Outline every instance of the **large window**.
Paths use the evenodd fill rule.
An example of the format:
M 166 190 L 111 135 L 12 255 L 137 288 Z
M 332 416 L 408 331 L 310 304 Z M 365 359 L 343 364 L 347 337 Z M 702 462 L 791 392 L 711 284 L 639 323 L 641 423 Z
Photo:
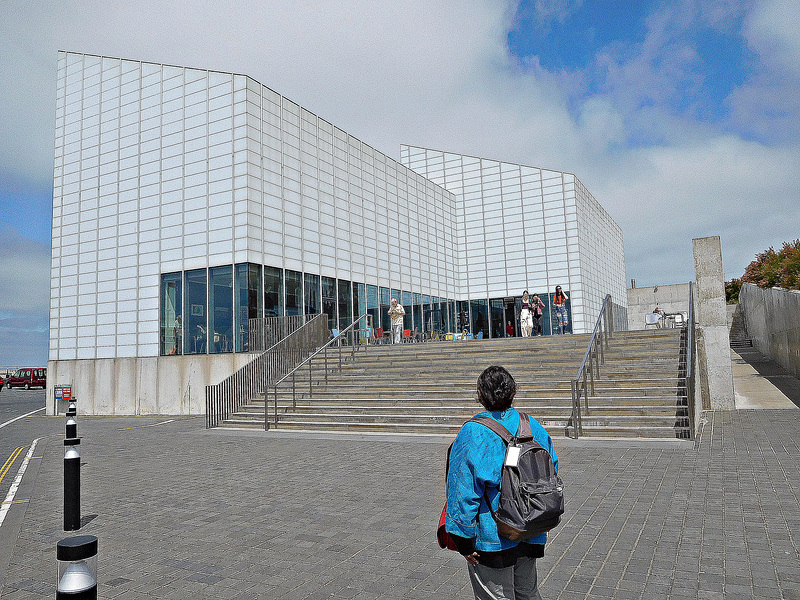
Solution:
M 469 332 L 471 322 L 470 315 L 469 302 L 465 300 L 457 301 L 457 308 L 456 327 L 458 332 L 462 332 L 465 330 Z
M 429 331 L 434 328 L 432 321 L 432 306 L 431 297 L 428 295 L 422 295 L 423 318 L 419 326 L 419 331 Z
M 339 319 L 339 327 L 340 331 L 343 330 L 352 323 L 352 290 L 350 281 L 342 280 L 338 280 L 338 297 Z
M 336 281 L 334 278 L 322 276 L 321 278 L 322 284 L 322 310 L 328 317 L 328 328 L 331 330 L 336 329 L 337 302 L 336 291 Z
M 506 324 L 504 321 L 505 311 L 504 298 L 489 299 L 491 326 L 491 338 L 501 338 L 506 336 Z
M 306 273 L 304 276 L 304 307 L 306 315 L 321 314 L 320 286 L 320 276 Z
M 379 309 L 378 287 L 373 285 L 366 285 L 366 293 L 367 311 L 372 317 L 373 328 L 381 328 Z
M 245 352 L 249 350 L 248 344 L 249 318 L 261 318 L 263 314 L 263 303 L 261 265 L 249 263 L 235 264 L 235 292 L 234 296 L 235 306 L 235 326 L 236 330 L 235 351 L 240 352 Z
M 160 355 L 166 355 L 182 354 L 182 335 L 183 331 L 182 318 L 182 273 L 170 273 L 161 275 L 161 304 L 160 327 Z
M 362 283 L 353 282 L 352 286 L 353 292 L 353 319 L 357 318 L 366 313 L 366 286 Z M 362 322 L 359 326 L 363 328 L 367 325 Z
M 184 313 L 185 317 L 184 336 L 184 354 L 190 354 L 206 353 L 207 341 L 207 278 L 206 269 L 198 269 L 185 272 L 184 287 Z
M 329 329 L 343 330 L 352 324 L 353 319 L 366 313 L 371 315 L 373 327 L 391 331 L 389 314 L 390 298 L 395 298 L 405 307 L 404 328 L 418 332 L 449 329 L 460 332 L 455 323 L 457 313 L 455 301 L 406 290 L 393 289 L 251 263 L 240 263 L 161 275 L 159 318 L 159 354 L 166 355 L 242 352 L 249 352 L 249 319 L 300 315 L 327 314 Z M 474 318 L 481 315 L 477 309 L 470 310 L 470 302 L 464 301 L 457 304 Z M 484 336 L 488 336 L 488 305 L 484 300 L 483 317 L 487 323 Z
M 484 339 L 489 337 L 488 303 L 486 299 L 470 300 L 472 316 L 472 332 L 475 337 L 481 336 Z
M 417 293 L 412 293 L 412 302 L 414 327 L 419 331 L 423 330 L 422 329 L 422 325 L 421 294 Z M 406 308 L 406 313 L 411 312 L 407 306 Z
M 302 273 L 286 269 L 285 274 L 285 286 L 286 294 L 285 315 L 290 316 L 301 315 L 303 308 L 303 293 L 302 286 L 303 280 Z
M 403 328 L 406 329 L 413 330 L 414 325 L 413 322 L 412 299 L 412 293 L 408 291 L 402 291 L 402 300 L 398 299 L 404 307 L 405 313 L 403 321 Z
M 270 317 L 283 316 L 283 301 L 284 297 L 283 290 L 283 276 L 282 269 L 271 267 L 264 267 L 264 317 Z
M 390 317 L 388 316 L 388 312 L 390 305 L 391 293 L 388 288 L 381 287 L 379 288 L 380 298 L 380 312 L 381 326 L 386 332 L 391 331 Z
M 226 266 L 213 267 L 209 269 L 210 288 L 209 301 L 209 329 L 211 333 L 209 348 L 210 353 L 232 352 L 233 348 L 233 268 L 231 264 Z

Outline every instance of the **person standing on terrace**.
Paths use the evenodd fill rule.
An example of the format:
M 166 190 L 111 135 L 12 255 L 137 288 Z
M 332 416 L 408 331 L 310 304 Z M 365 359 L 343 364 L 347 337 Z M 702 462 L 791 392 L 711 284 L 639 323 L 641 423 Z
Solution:
M 397 344 L 400 343 L 403 325 L 403 317 L 405 313 L 403 306 L 399 304 L 396 298 L 391 298 L 391 305 L 388 314 L 391 319 L 391 323 L 393 343 Z

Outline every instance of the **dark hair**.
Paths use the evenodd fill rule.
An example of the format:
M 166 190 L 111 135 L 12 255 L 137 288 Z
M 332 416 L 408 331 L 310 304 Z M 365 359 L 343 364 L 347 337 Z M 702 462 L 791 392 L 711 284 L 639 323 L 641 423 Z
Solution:
M 483 371 L 477 380 L 477 384 L 478 402 L 490 411 L 500 411 L 508 409 L 512 404 L 516 391 L 516 384 L 514 379 L 511 375 L 504 367 L 498 366 L 490 366 Z

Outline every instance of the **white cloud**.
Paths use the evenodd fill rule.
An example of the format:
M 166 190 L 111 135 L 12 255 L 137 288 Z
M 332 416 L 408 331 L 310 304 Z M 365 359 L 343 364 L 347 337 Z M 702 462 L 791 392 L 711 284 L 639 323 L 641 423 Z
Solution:
M 521 63 L 507 55 L 506 36 L 517 3 L 492 0 L 380 3 L 373 0 L 290 2 L 286 0 L 245 0 L 234 3 L 168 0 L 121 3 L 80 0 L 70 3 L 0 2 L 0 171 L 13 171 L 37 182 L 52 176 L 56 50 L 61 49 L 244 73 L 273 88 L 387 154 L 397 157 L 402 142 L 574 172 L 623 227 L 629 271 L 639 282 L 670 283 L 674 275 L 682 281 L 692 277 L 691 237 L 722 234 L 726 267 L 737 276 L 756 251 L 798 235 L 789 233 L 790 216 L 797 224 L 798 147 L 790 137 L 780 137 L 771 146 L 725 135 L 712 124 L 673 114 L 662 105 L 690 82 L 685 75 L 698 58 L 681 34 L 698 15 L 711 25 L 729 22 L 742 5 L 725 1 L 671 4 L 650 18 L 646 40 L 641 45 L 608 49 L 598 60 L 608 75 L 605 87 L 570 111 L 568 98 L 585 95 L 585 73 L 547 73 L 534 59 Z M 747 39 L 766 62 L 767 74 L 739 91 L 730 101 L 737 118 L 775 136 L 776 125 L 790 131 L 789 118 L 796 118 L 798 35 L 778 1 L 759 3 L 747 22 Z M 556 1 L 536 4 L 541 13 L 557 18 L 581 3 Z M 791 110 L 781 117 L 757 108 L 771 95 Z M 636 139 L 638 146 L 627 150 L 621 140 Z

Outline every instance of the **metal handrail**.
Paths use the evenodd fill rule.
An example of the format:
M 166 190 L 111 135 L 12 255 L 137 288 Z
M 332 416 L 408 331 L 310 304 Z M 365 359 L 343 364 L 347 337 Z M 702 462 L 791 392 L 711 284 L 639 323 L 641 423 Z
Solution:
M 272 335 L 269 340 L 272 345 L 218 384 L 206 386 L 205 392 L 206 402 L 206 428 L 217 427 L 221 421 L 226 419 L 247 401 L 262 394 L 272 380 L 282 375 L 291 364 L 291 360 L 299 358 L 297 354 L 293 356 L 283 349 L 288 346 L 287 339 L 304 335 L 310 331 L 315 331 L 308 342 L 315 349 L 325 336 L 321 329 L 327 330 L 327 315 L 300 315 L 302 316 L 274 317 L 262 320 L 270 322 Z M 252 326 L 259 319 L 250 319 L 250 332 L 256 331 Z M 247 344 L 251 349 L 257 346 L 251 338 Z M 266 340 L 262 335 L 261 340 Z
M 695 394 L 695 371 L 696 349 L 695 317 L 694 313 L 693 283 L 689 281 L 689 300 L 688 313 L 686 327 L 686 340 L 687 346 L 686 357 L 687 361 L 685 381 L 687 397 L 687 406 L 689 421 L 689 435 L 691 440 L 695 440 L 695 405 L 696 401 Z
M 342 370 L 342 350 L 349 335 L 351 360 L 355 357 L 356 349 L 364 346 L 365 351 L 369 344 L 371 337 L 374 333 L 372 326 L 372 315 L 364 313 L 351 324 L 291 369 L 286 374 L 271 385 L 274 393 L 274 424 L 277 428 L 278 420 L 278 387 L 291 377 L 292 387 L 292 406 L 296 408 L 296 373 L 308 364 L 309 384 L 309 396 L 312 395 L 313 385 L 312 366 L 313 360 L 323 354 L 325 383 L 328 383 L 328 358 L 327 354 L 328 348 L 334 346 L 338 347 L 338 369 Z M 264 389 L 264 430 L 269 430 L 270 426 L 267 396 L 270 390 Z M 355 328 L 363 320 L 366 328 Z M 357 332 L 365 332 L 364 336 L 355 337 Z M 360 343 L 363 339 L 364 343 Z
M 582 418 L 580 401 L 583 394 L 585 405 L 585 413 L 589 415 L 589 394 L 595 394 L 595 375 L 599 380 L 600 374 L 600 365 L 604 363 L 604 352 L 609 346 L 609 340 L 613 335 L 613 311 L 606 308 L 612 305 L 611 294 L 606 294 L 582 362 L 575 378 L 571 381 L 572 403 L 572 413 L 567 425 L 567 432 L 572 424 L 573 438 L 577 439 L 582 433 Z

